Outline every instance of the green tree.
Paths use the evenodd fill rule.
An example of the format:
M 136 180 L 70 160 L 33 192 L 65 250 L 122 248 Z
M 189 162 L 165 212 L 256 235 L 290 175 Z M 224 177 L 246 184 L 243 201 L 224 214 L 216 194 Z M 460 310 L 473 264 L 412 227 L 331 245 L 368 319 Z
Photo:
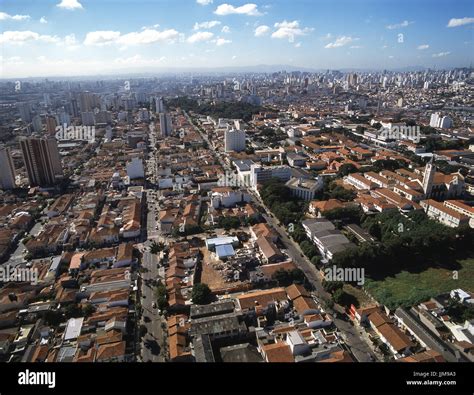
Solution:
M 74 304 L 69 304 L 65 309 L 65 313 L 64 311 L 65 316 L 67 319 L 72 318 L 77 318 L 82 316 L 82 310 L 78 305 Z
M 322 258 L 320 256 L 316 255 L 311 258 L 311 262 L 314 266 L 318 267 L 320 265 L 321 261 Z
M 283 269 L 280 269 L 273 273 L 272 278 L 273 279 L 277 282 L 279 286 L 287 286 L 291 284 L 292 280 L 290 272 Z
M 348 175 L 349 174 L 353 173 L 358 172 L 358 170 L 356 166 L 351 163 L 345 163 L 347 164 L 343 164 L 339 169 L 337 174 L 338 176 L 339 177 L 343 177 Z
M 168 302 L 166 288 L 163 284 L 159 283 L 156 287 L 155 292 L 156 299 L 157 301 L 157 305 L 158 309 L 163 310 L 165 310 L 168 306 Z
M 144 337 L 147 333 L 148 331 L 145 325 L 143 324 L 142 323 L 139 327 L 139 334 L 140 338 Z
M 305 276 L 304 272 L 300 269 L 297 268 L 290 271 L 290 273 L 291 279 L 293 283 L 298 283 L 300 284 L 304 282 L 305 280 Z
M 322 285 L 325 291 L 329 293 L 332 293 L 336 291 L 337 290 L 342 289 L 343 285 L 343 282 L 337 281 L 331 281 L 323 280 L 322 283 Z
M 83 316 L 88 317 L 93 314 L 96 310 L 96 309 L 93 305 L 89 304 L 87 304 L 82 308 L 82 312 Z
M 207 284 L 203 283 L 198 283 L 193 286 L 192 293 L 192 299 L 193 303 L 200 305 L 208 304 L 211 303 L 212 299 L 212 293 L 210 289 Z
M 310 259 L 311 259 L 316 255 L 318 254 L 318 251 L 314 244 L 306 240 L 305 240 L 299 244 L 303 253 Z
M 164 247 L 163 243 L 157 243 L 154 240 L 150 247 L 150 252 L 153 254 L 157 254 L 161 251 L 162 251 Z

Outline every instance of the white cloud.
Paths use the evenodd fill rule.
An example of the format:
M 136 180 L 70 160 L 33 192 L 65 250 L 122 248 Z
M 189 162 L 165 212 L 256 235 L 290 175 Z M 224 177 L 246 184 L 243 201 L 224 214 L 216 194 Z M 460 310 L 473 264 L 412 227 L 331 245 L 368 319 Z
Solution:
M 122 35 L 117 39 L 117 42 L 122 45 L 134 45 L 149 44 L 159 42 L 174 42 L 179 36 L 179 32 L 173 29 L 168 29 L 163 31 L 159 31 L 155 29 L 147 29 L 139 32 L 133 32 Z
M 271 37 L 281 39 L 288 39 L 289 42 L 294 42 L 295 36 L 303 36 L 314 29 L 308 28 L 301 28 L 298 21 L 289 22 L 285 20 L 274 24 L 274 27 L 278 29 L 272 33 Z
M 439 57 L 443 57 L 448 55 L 452 52 L 439 52 L 441 53 L 432 54 L 432 57 L 436 58 Z
M 19 56 L 14 56 L 7 58 L 0 56 L 0 63 L 5 66 L 16 66 L 23 65 L 24 63 Z
M 84 41 L 84 45 L 93 45 L 100 46 L 107 45 L 115 43 L 120 36 L 120 32 L 116 31 L 95 31 L 93 32 L 88 32 Z
M 148 44 L 159 42 L 174 42 L 179 38 L 180 34 L 175 29 L 170 29 L 162 31 L 147 28 L 139 32 L 131 32 L 123 35 L 117 31 L 100 31 L 88 32 L 84 41 L 84 45 L 105 46 L 103 45 L 117 44 L 125 46 Z
M 213 3 L 213 0 L 196 0 L 197 3 L 204 6 L 208 5 Z
M 40 19 L 40 23 L 43 24 L 47 24 L 48 23 L 45 17 L 41 17 Z
M 234 54 L 231 59 L 234 60 L 237 58 L 236 54 L 235 56 Z
M 226 34 L 230 33 L 230 29 L 229 26 L 223 26 L 221 32 L 225 34 Z
M 258 16 L 262 15 L 258 10 L 257 4 L 250 3 L 243 5 L 239 7 L 235 7 L 229 4 L 224 3 L 218 6 L 214 12 L 217 15 L 222 15 L 239 14 L 251 16 Z
M 216 41 L 215 39 L 215 42 L 217 46 L 221 46 L 226 44 L 233 43 L 231 42 L 233 41 L 222 38 L 219 37 L 219 39 L 218 37 Z
M 358 45 L 354 45 L 349 48 L 354 49 L 359 49 L 363 47 Z
M 77 43 L 76 39 L 75 34 L 70 34 L 64 37 L 64 44 L 67 46 L 75 46 Z
M 409 26 L 409 25 L 414 23 L 415 22 L 410 22 L 406 20 L 403 21 L 403 22 L 396 24 L 394 24 L 386 26 L 387 29 L 391 30 L 403 28 Z
M 302 44 L 300 43 L 302 42 L 299 42 L 295 44 L 295 48 L 300 48 Z
M 205 41 L 208 41 L 215 35 L 211 32 L 198 32 L 188 37 L 187 41 L 190 43 L 193 43 Z
M 31 16 L 27 15 L 11 15 L 7 13 L 3 12 L 0 12 L 0 20 L 16 20 L 14 21 L 29 20 Z
M 79 9 L 83 9 L 82 5 L 80 4 L 78 0 L 61 0 L 61 1 L 58 5 L 57 3 L 57 7 L 69 10 Z
M 429 48 L 429 45 L 427 44 L 423 44 L 421 45 L 420 45 L 416 48 L 419 50 L 424 50 Z
M 358 38 L 354 38 L 350 36 L 339 36 L 335 41 L 330 43 L 325 46 L 325 48 L 336 48 L 344 46 L 358 40 Z
M 461 18 L 453 18 L 449 20 L 447 27 L 457 27 L 462 26 L 468 24 L 474 23 L 474 18 L 470 17 L 465 17 Z
M 332 38 L 334 36 L 330 33 L 328 33 L 324 36 L 320 38 L 322 39 L 325 40 L 328 40 Z
M 269 26 L 265 25 L 261 25 L 256 28 L 254 32 L 255 36 L 258 37 L 266 35 L 269 31 L 270 30 Z
M 38 33 L 30 31 L 6 31 L 0 34 L 0 43 L 17 44 L 21 44 L 34 41 L 50 43 L 58 43 L 62 40 L 57 36 L 41 35 Z
M 193 29 L 195 30 L 204 29 L 208 29 L 212 28 L 221 24 L 221 23 L 222 22 L 213 20 L 214 21 L 207 21 L 200 23 L 195 22 Z

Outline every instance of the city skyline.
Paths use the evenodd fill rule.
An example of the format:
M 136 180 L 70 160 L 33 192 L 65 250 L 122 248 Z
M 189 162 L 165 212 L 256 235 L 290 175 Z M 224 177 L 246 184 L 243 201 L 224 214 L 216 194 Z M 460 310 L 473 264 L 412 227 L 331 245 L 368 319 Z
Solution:
M 233 1 L 189 0 L 184 2 L 160 1 L 139 1 L 129 4 L 117 1 L 53 0 L 39 3 L 28 1 L 5 1 L 0 9 L 1 78 L 104 75 L 119 73 L 162 72 L 192 70 L 210 70 L 222 68 L 256 68 L 262 65 L 279 65 L 305 69 L 397 69 L 411 67 L 441 68 L 468 67 L 473 59 L 474 12 L 469 2 L 426 1 L 338 2 L 314 1 Z

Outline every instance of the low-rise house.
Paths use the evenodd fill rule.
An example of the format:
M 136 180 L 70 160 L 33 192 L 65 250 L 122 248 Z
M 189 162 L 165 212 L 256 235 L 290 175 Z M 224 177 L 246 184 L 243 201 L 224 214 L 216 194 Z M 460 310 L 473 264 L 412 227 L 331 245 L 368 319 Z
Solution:
M 256 243 L 263 257 L 264 263 L 274 263 L 280 261 L 284 259 L 284 255 L 274 243 L 271 239 L 264 236 L 262 236 L 257 239 Z

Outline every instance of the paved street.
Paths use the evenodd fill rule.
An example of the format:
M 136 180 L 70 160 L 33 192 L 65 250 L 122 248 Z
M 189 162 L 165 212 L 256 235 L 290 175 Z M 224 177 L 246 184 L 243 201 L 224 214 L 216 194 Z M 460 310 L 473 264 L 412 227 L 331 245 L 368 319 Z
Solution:
M 156 300 L 153 282 L 164 279 L 160 277 L 160 274 L 158 266 L 159 260 L 157 255 L 150 252 L 150 248 L 153 242 L 165 241 L 161 236 L 159 230 L 157 230 L 156 217 L 158 213 L 157 200 L 158 202 L 159 192 L 152 189 L 146 189 L 147 204 L 148 210 L 146 218 L 147 223 L 146 240 L 139 247 L 142 252 L 141 272 L 141 285 L 140 289 L 141 301 L 143 311 L 141 324 L 145 325 L 147 329 L 147 334 L 142 338 L 141 357 L 142 361 L 162 362 L 165 361 L 164 349 L 166 344 L 166 333 L 162 326 L 166 328 L 166 322 L 163 316 L 159 315 L 157 309 L 153 308 L 153 304 Z M 155 131 L 150 131 L 150 146 L 151 158 L 146 162 L 147 166 L 146 172 L 148 181 L 151 181 L 151 185 L 154 185 L 156 181 L 156 165 L 153 148 L 155 144 Z

